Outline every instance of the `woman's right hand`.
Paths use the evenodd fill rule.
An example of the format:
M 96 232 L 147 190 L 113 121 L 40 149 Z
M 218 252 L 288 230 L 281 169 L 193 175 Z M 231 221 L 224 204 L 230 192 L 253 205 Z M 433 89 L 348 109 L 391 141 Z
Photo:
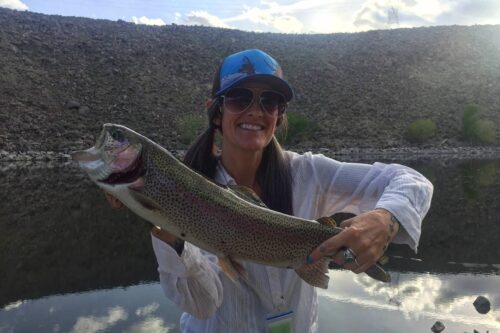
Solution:
M 177 250 L 180 245 L 181 244 L 177 244 L 179 239 L 174 235 L 158 227 L 153 226 L 151 230 L 152 233 L 155 237 L 172 246 Z M 106 199 L 110 205 L 114 209 L 120 209 L 124 207 L 123 203 L 109 192 L 104 192 Z
M 110 205 L 113 209 L 120 209 L 124 207 L 124 204 L 118 199 L 108 192 L 104 192 L 106 199 Z

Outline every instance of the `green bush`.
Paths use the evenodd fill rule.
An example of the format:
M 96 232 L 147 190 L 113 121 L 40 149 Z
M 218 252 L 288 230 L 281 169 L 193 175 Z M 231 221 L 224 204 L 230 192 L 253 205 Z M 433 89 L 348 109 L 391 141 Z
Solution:
M 496 139 L 496 126 L 494 122 L 490 120 L 485 120 L 479 119 L 476 126 L 477 130 L 476 137 L 477 137 L 477 141 L 481 143 L 491 144 L 495 143 Z
M 479 118 L 479 114 L 480 112 L 478 107 L 474 105 L 470 105 L 465 108 L 462 121 L 462 133 L 465 140 L 474 141 L 477 130 L 477 125 Z
M 466 107 L 464 111 L 463 118 L 463 124 L 462 128 L 463 132 L 463 138 L 468 141 L 480 143 L 491 144 L 495 143 L 496 139 L 496 125 L 493 121 L 489 120 L 481 119 L 481 113 L 479 108 L 475 105 L 471 105 Z
M 176 128 L 179 135 L 179 139 L 181 143 L 188 145 L 193 142 L 203 127 L 205 122 L 202 115 L 192 114 L 185 114 L 178 117 L 176 121 Z
M 405 134 L 405 138 L 409 141 L 415 143 L 421 143 L 426 141 L 435 135 L 436 128 L 436 124 L 432 120 L 428 119 L 420 119 L 411 123 L 408 128 Z
M 279 134 L 280 140 L 286 144 L 298 143 L 302 141 L 309 140 L 313 137 L 314 134 L 319 128 L 318 124 L 304 116 L 298 113 L 294 112 L 287 112 L 287 127 L 283 131 L 283 126 L 281 127 L 282 129 Z

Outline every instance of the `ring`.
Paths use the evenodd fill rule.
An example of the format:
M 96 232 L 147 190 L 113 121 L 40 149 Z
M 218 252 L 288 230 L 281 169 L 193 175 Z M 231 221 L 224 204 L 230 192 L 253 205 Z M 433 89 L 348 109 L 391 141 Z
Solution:
M 343 253 L 344 264 L 346 264 L 354 262 L 359 266 L 358 262 L 357 264 L 356 256 L 353 250 L 349 248 L 347 248 Z

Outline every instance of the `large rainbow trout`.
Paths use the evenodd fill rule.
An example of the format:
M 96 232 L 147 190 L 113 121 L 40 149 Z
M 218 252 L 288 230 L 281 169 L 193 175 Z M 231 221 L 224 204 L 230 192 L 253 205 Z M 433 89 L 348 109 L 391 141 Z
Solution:
M 237 260 L 245 260 L 278 267 L 294 269 L 301 278 L 313 286 L 327 288 L 329 279 L 327 273 L 329 259 L 325 258 L 313 264 L 306 264 L 306 259 L 313 249 L 327 239 L 339 233 L 342 229 L 335 226 L 333 219 L 328 217 L 313 221 L 287 215 L 268 209 L 251 190 L 244 187 L 229 187 L 221 186 L 194 171 L 179 161 L 168 151 L 149 139 L 121 125 L 105 124 L 95 146 L 87 150 L 74 153 L 72 157 L 97 185 L 117 198 L 136 214 L 178 237 L 218 256 L 223 270 L 233 279 L 236 273 L 242 274 Z M 372 277 L 381 281 L 389 281 L 390 277 L 380 266 L 375 265 L 366 272 Z

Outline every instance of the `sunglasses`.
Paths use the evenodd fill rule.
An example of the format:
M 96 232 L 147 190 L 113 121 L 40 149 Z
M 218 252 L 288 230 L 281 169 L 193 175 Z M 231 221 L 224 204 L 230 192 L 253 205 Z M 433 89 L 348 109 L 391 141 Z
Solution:
M 287 104 L 283 95 L 274 91 L 269 91 L 255 90 L 247 88 L 233 88 L 228 91 L 222 96 L 223 100 L 223 106 L 231 112 L 238 113 L 244 112 L 253 104 L 255 97 L 259 97 L 259 104 L 262 110 L 268 114 L 281 116 L 285 111 Z

